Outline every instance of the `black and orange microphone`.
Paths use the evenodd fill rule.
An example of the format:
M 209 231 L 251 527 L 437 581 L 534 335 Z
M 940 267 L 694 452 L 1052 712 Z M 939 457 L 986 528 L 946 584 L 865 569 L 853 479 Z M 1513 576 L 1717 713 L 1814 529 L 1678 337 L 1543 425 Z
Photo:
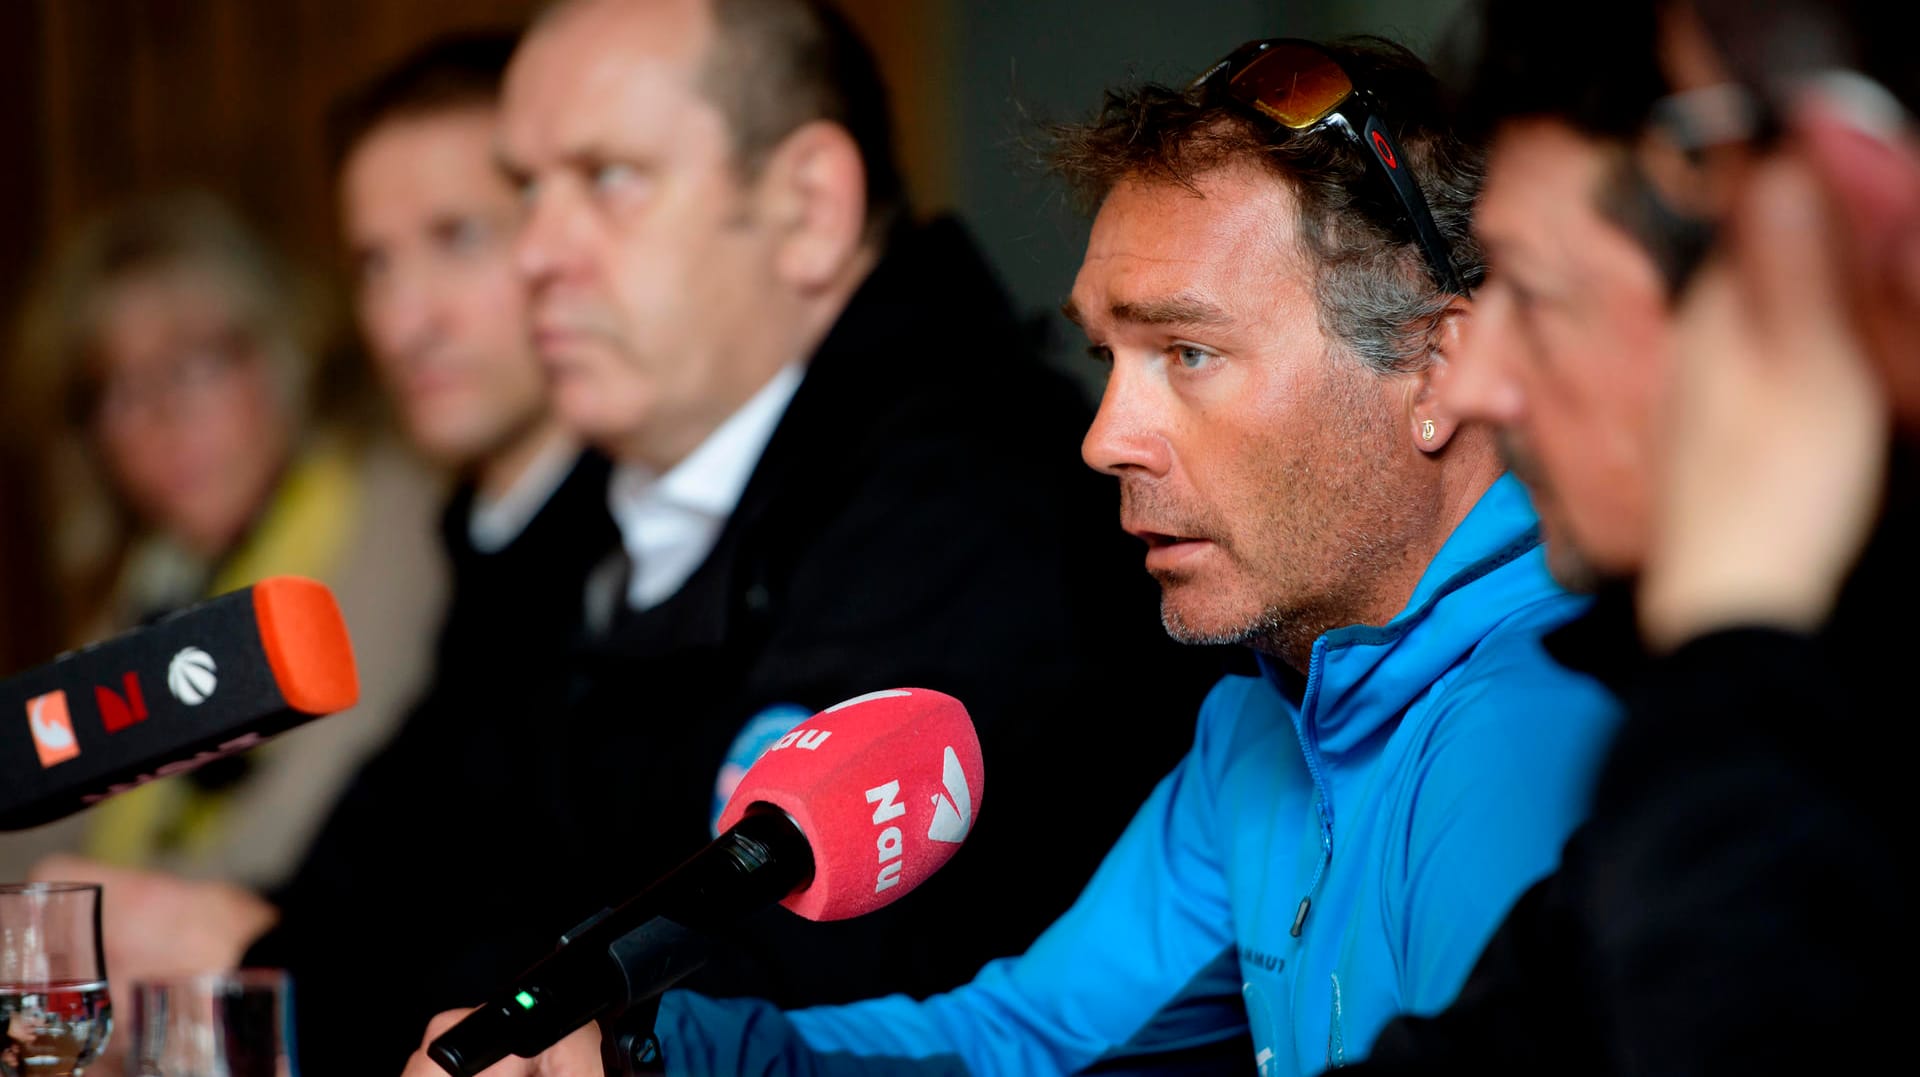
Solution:
M 51 663 L 0 682 L 0 832 L 36 826 L 67 816 L 107 797 L 254 746 L 287 729 L 351 706 L 358 698 L 358 678 L 345 624 L 333 595 L 323 584 L 304 578 L 276 577 L 180 611 L 151 625 L 64 655 Z

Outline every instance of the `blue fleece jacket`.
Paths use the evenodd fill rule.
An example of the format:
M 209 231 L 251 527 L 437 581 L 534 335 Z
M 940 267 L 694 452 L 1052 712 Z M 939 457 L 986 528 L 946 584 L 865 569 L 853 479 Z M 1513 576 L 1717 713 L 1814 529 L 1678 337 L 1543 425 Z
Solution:
M 1593 775 L 1617 719 L 1616 705 L 1597 683 L 1557 666 L 1542 649 L 1540 636 L 1579 613 L 1583 602 L 1556 589 L 1546 571 L 1534 516 L 1519 483 L 1503 477 L 1486 493 L 1432 561 L 1403 612 L 1384 627 L 1343 627 L 1316 640 L 1305 686 L 1263 663 L 1263 677 L 1226 677 L 1203 704 L 1194 749 L 1150 797 L 1074 906 L 1022 956 L 990 962 L 970 984 L 921 1002 L 901 996 L 782 1014 L 763 1003 L 669 993 L 657 1026 L 672 1074 L 927 1073 L 1032 1074 L 1201 1070 L 1209 1058 L 1245 1070 L 1247 1035 L 1261 1075 L 1309 1074 L 1361 1058 L 1391 1016 L 1440 1011 L 1456 993 L 1485 942 L 1519 893 L 1554 866 L 1562 843 L 1583 816 Z

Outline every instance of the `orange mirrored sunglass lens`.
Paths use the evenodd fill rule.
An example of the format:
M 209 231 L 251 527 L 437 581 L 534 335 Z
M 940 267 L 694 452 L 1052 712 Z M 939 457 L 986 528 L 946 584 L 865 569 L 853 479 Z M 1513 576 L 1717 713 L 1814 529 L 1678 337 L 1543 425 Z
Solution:
M 1353 91 L 1352 81 L 1336 62 L 1315 49 L 1283 44 L 1268 49 L 1231 76 L 1231 93 L 1289 129 L 1304 129 L 1321 121 Z

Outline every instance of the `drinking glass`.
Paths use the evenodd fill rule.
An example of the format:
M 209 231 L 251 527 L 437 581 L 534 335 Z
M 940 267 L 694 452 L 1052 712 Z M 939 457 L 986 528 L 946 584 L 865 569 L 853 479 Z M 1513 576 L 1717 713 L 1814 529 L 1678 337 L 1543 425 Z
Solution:
M 238 971 L 135 981 L 131 992 L 133 1077 L 292 1077 L 294 1071 L 289 1040 L 291 1025 L 291 990 L 286 973 L 276 969 L 250 969 Z
M 33 884 L 0 884 L 0 1077 L 80 1077 L 104 1047 L 112 1026 L 101 937 L 99 885 L 75 883 L 37 883 Z

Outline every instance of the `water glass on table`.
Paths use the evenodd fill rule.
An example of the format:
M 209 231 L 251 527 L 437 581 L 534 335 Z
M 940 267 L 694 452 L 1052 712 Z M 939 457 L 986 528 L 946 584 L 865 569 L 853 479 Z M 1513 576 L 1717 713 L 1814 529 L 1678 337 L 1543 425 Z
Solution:
M 106 1044 L 112 1024 L 101 938 L 99 885 L 80 883 L 0 884 L 0 1077 L 81 1077 Z
M 291 991 L 286 974 L 276 969 L 251 969 L 232 972 L 136 980 L 131 989 L 132 1077 L 293 1077 L 294 1069 L 288 1040 L 291 1023 Z

